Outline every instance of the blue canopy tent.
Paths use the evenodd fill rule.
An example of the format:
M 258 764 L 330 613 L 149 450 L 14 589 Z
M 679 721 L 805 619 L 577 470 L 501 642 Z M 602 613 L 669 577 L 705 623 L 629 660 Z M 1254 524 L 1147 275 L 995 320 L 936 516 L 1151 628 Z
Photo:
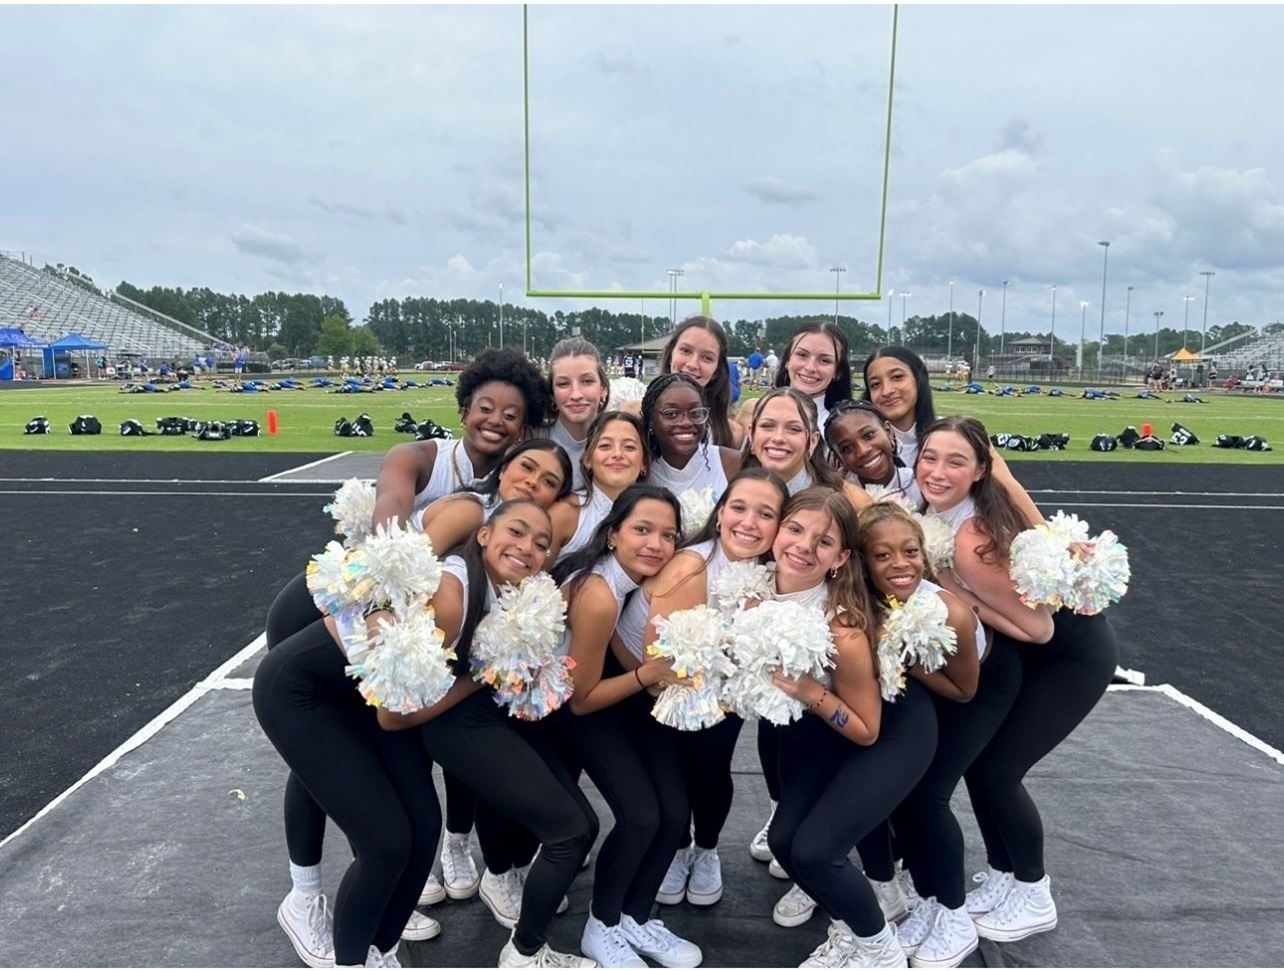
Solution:
M 45 342 L 32 338 L 17 328 L 0 328 L 0 380 L 11 381 L 16 379 L 14 360 L 16 351 L 24 350 L 43 349 L 48 346 Z
M 84 352 L 86 359 L 85 374 L 90 374 L 88 359 L 88 352 L 93 350 L 102 351 L 107 350 L 107 345 L 101 342 L 87 338 L 80 334 L 72 332 L 54 342 L 45 349 L 44 353 L 46 374 L 59 376 L 56 367 L 56 359 L 61 356 L 77 352 Z M 70 367 L 68 366 L 68 376 L 70 376 Z

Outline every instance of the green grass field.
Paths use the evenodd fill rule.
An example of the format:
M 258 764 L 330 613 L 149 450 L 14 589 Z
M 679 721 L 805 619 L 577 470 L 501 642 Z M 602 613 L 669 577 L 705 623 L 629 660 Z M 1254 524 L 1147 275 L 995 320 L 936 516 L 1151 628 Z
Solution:
M 326 452 L 347 450 L 380 451 L 411 437 L 392 432 L 394 420 L 408 410 L 418 422 L 428 417 L 458 431 L 453 386 L 346 396 L 318 390 L 245 394 L 206 390 L 133 395 L 121 394 L 115 385 L 17 389 L 0 392 L 0 449 Z M 1068 432 L 1072 440 L 1066 452 L 1004 453 L 1012 459 L 1275 464 L 1284 463 L 1284 402 L 1270 397 L 1205 395 L 1208 405 L 1178 403 L 1179 394 L 1163 396 L 1174 401 L 1148 401 L 1126 396 L 1117 401 L 1089 401 L 1076 397 L 1077 389 L 1067 389 L 1067 397 L 1005 398 L 937 392 L 936 399 L 939 414 L 966 413 L 982 420 L 991 434 Z M 203 443 L 190 436 L 120 437 L 117 426 L 126 418 L 135 418 L 154 431 L 156 418 L 171 415 L 223 420 L 246 417 L 258 420 L 265 433 L 260 437 Z M 1173 421 L 1179 421 L 1200 436 L 1201 444 L 1150 453 L 1096 453 L 1087 448 L 1092 436 L 1102 431 L 1116 435 L 1127 425 L 1153 424 L 1155 433 L 1167 441 Z M 1281 451 L 1264 453 L 1211 448 L 1218 433 L 1263 436 Z M 341 416 L 351 419 L 364 411 L 372 417 L 377 434 L 370 438 L 338 438 L 332 433 L 335 420 Z M 94 414 L 104 423 L 103 435 L 91 437 L 69 436 L 67 425 L 79 414 Z M 35 415 L 48 416 L 55 432 L 47 436 L 25 436 L 22 428 Z M 277 411 L 281 431 L 274 438 L 266 435 L 267 410 Z

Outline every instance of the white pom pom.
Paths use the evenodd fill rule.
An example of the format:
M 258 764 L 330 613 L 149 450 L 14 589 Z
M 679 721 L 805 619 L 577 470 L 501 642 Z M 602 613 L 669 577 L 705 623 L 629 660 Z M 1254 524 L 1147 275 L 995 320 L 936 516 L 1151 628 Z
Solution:
M 821 678 L 825 669 L 833 666 L 835 650 L 827 621 L 819 608 L 803 606 L 794 602 L 771 600 L 738 614 L 731 623 L 731 659 L 737 670 L 726 682 L 723 697 L 727 705 L 746 717 L 763 717 L 775 724 L 784 724 L 803 716 L 803 705 L 774 686 L 770 675 L 777 670 L 791 678 L 806 674 Z
M 512 715 L 527 720 L 538 720 L 560 707 L 574 691 L 570 673 L 574 663 L 569 657 L 558 656 L 565 627 L 566 605 L 557 586 L 549 575 L 541 572 L 526 578 L 518 586 L 506 585 L 495 604 L 477 626 L 469 653 L 474 679 L 495 689 L 495 703 L 507 706 Z
M 703 528 L 712 512 L 715 504 L 712 488 L 707 486 L 701 489 L 688 488 L 677 497 L 681 508 L 682 528 L 684 535 L 691 536 Z
M 957 649 L 957 633 L 947 625 L 948 607 L 942 598 L 928 590 L 918 590 L 903 603 L 891 598 L 891 608 L 884 622 L 876 649 L 881 693 L 884 700 L 893 701 L 906 686 L 905 672 L 919 663 L 928 673 L 941 669 Z
M 1059 609 L 1067 600 L 1073 598 L 1076 566 L 1068 551 L 1066 533 L 1047 524 L 1041 524 L 1019 533 L 1011 545 L 1009 574 L 1022 601 L 1032 608 L 1042 604 L 1053 610 Z
M 370 534 L 375 505 L 375 488 L 373 483 L 353 477 L 343 483 L 335 493 L 332 501 L 322 508 L 336 521 L 335 533 L 344 537 L 343 546 L 354 548 Z
M 864 489 L 874 503 L 883 502 L 889 502 L 897 504 L 907 511 L 912 513 L 916 511 L 914 502 L 907 493 L 895 484 L 880 485 L 875 483 L 863 484 Z
M 426 603 L 436 592 L 442 576 L 441 564 L 424 535 L 402 526 L 395 520 L 390 524 L 380 524 L 365 541 L 362 546 L 369 575 L 375 584 L 371 597 L 377 603 L 391 603 L 394 607 L 407 605 L 413 602 Z
M 1092 539 L 1095 552 L 1085 561 L 1075 561 L 1077 565 L 1073 596 L 1069 603 L 1077 613 L 1088 615 L 1097 614 L 1126 594 L 1131 577 L 1131 570 L 1127 550 L 1112 531 L 1106 530 Z
M 770 598 L 773 592 L 773 564 L 762 564 L 752 560 L 742 560 L 726 563 L 709 586 L 709 598 L 711 605 L 716 607 L 728 621 L 750 601 L 764 601 Z
M 1074 514 L 1067 514 L 1059 509 L 1045 524 L 1050 531 L 1067 545 L 1072 542 L 1088 542 L 1089 525 Z
M 640 402 L 645 395 L 646 385 L 637 379 L 630 377 L 617 377 L 610 380 L 610 404 L 612 408 L 617 408 L 622 404 L 635 401 Z
M 698 730 L 720 722 L 725 717 L 719 702 L 723 680 L 736 669 L 725 653 L 726 626 L 720 613 L 712 607 L 699 605 L 656 620 L 658 639 L 646 649 L 651 656 L 672 658 L 675 676 L 693 681 L 692 685 L 670 685 L 663 690 L 652 709 L 653 716 L 663 724 L 683 731 Z
M 369 704 L 399 713 L 410 713 L 438 703 L 456 680 L 448 662 L 455 657 L 453 650 L 443 648 L 444 635 L 436 626 L 434 613 L 431 608 L 415 604 L 397 612 L 394 623 L 380 617 L 377 632 L 370 640 L 370 648 L 360 659 L 345 669 L 349 675 L 358 679 L 360 692 Z
M 359 591 L 355 576 L 350 568 L 351 552 L 335 541 L 330 541 L 322 552 L 311 559 L 306 568 L 306 585 L 318 609 L 327 614 L 335 614 L 359 602 Z
M 933 515 L 922 515 L 915 513 L 915 517 L 918 521 L 924 533 L 924 553 L 934 573 L 938 575 L 953 567 L 955 549 L 955 538 L 953 530 L 949 523 Z

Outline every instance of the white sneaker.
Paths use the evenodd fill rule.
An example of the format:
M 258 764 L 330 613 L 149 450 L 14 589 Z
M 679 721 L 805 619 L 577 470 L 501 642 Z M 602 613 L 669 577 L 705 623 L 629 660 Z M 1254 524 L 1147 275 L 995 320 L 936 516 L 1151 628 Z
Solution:
M 423 941 L 438 937 L 441 932 L 441 925 L 436 919 L 422 914 L 417 911 L 412 911 L 411 915 L 400 936 L 402 940 Z
M 908 968 L 906 956 L 897 942 L 897 936 L 894 928 L 889 922 L 879 933 L 871 937 L 854 937 L 855 947 L 852 956 L 854 966 L 860 968 Z
M 402 967 L 397 956 L 397 950 L 395 949 L 379 955 L 380 962 L 377 966 L 383 968 L 400 968 Z
M 666 905 L 675 905 L 681 903 L 685 896 L 690 870 L 692 847 L 685 847 L 678 850 L 670 864 L 656 897 L 658 903 Z
M 717 903 L 723 895 L 723 887 L 719 856 L 717 850 L 693 847 L 690 859 L 690 878 L 687 884 L 686 898 L 689 903 L 699 906 L 710 906 Z
M 974 918 L 995 909 L 1012 888 L 1015 879 L 1011 872 L 998 871 L 991 867 L 986 872 L 974 874 L 972 880 L 979 887 L 967 893 L 965 903 L 968 913 Z
M 886 920 L 891 923 L 895 923 L 901 920 L 910 912 L 900 881 L 894 877 L 891 881 L 877 881 L 870 878 L 869 882 L 877 898 L 881 910 Z
M 590 848 L 581 862 L 579 868 L 581 871 L 589 868 L 593 860 L 593 853 L 592 848 Z
M 975 926 L 980 936 L 996 942 L 1014 942 L 1038 933 L 1053 930 L 1057 925 L 1057 911 L 1050 892 L 1050 880 L 1046 874 L 1039 882 L 1027 883 L 1014 879 L 1012 889 L 994 909 L 975 918 Z
M 774 858 L 768 843 L 768 832 L 778 804 L 773 800 L 768 818 L 761 830 L 755 835 L 750 844 L 750 852 L 753 859 L 762 862 L 768 862 Z
M 581 949 L 585 956 L 594 959 L 601 967 L 624 967 L 647 968 L 647 964 L 634 950 L 626 938 L 620 925 L 608 926 L 590 913 L 586 921 L 581 940 Z
M 701 949 L 693 943 L 678 936 L 667 929 L 662 921 L 654 918 L 640 925 L 628 915 L 622 915 L 620 927 L 625 938 L 636 953 L 666 967 L 694 968 L 700 965 L 703 957 Z
M 913 956 L 930 933 L 938 904 L 935 897 L 929 897 L 921 900 L 910 912 L 908 917 L 899 927 L 897 931 L 898 942 L 907 956 Z
M 446 899 L 446 892 L 439 879 L 435 873 L 430 873 L 419 898 L 418 905 L 424 907 L 440 903 Z
M 900 886 L 907 910 L 912 910 L 922 898 L 916 890 L 911 873 L 898 865 L 895 876 Z
M 455 900 L 468 899 L 477 894 L 480 884 L 480 877 L 472 853 L 472 833 L 457 834 L 447 831 L 444 836 L 441 852 L 442 880 L 447 896 Z
M 772 918 L 777 925 L 785 927 L 799 926 L 811 919 L 816 907 L 816 901 L 795 883 L 790 890 L 783 895 L 773 908 Z
M 374 944 L 369 946 L 367 956 L 363 966 L 369 968 L 382 968 L 384 965 L 384 958 L 382 954 Z
M 773 878 L 784 880 L 790 879 L 789 875 L 783 867 L 779 863 L 773 856 L 769 864 L 768 871 Z
M 855 954 L 856 943 L 854 935 L 843 921 L 831 921 L 826 940 L 811 953 L 798 967 L 834 968 L 850 966 Z
M 484 870 L 479 887 L 479 895 L 499 924 L 511 930 L 515 928 L 520 915 L 523 890 L 522 872 L 514 866 L 504 873 L 497 875 L 488 869 Z
M 947 908 L 938 902 L 929 932 L 910 959 L 911 966 L 918 968 L 957 968 L 966 957 L 978 947 L 979 942 L 977 930 L 964 905 L 954 910 Z
M 333 931 L 333 918 L 328 909 L 326 896 L 322 894 L 304 894 L 291 890 L 278 907 L 277 916 L 278 922 L 287 935 L 300 960 L 311 968 L 331 968 L 335 966 Z
M 510 938 L 502 950 L 497 964 L 498 968 L 582 968 L 597 967 L 596 963 L 590 959 L 567 953 L 552 950 L 546 942 L 534 955 L 526 956 L 518 951 Z

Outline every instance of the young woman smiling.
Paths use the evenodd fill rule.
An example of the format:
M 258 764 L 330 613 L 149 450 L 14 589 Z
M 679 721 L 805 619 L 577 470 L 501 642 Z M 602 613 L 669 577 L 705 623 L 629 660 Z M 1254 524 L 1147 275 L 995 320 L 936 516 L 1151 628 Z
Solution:
M 852 387 L 848 339 L 832 322 L 818 320 L 802 325 L 796 330 L 787 347 L 783 363 L 777 374 L 775 383 L 777 387 L 792 387 L 812 399 L 817 411 L 819 428 L 824 428 L 830 411 L 838 402 L 852 398 Z
M 719 446 L 738 447 L 743 437 L 739 428 L 730 421 L 731 391 L 727 357 L 727 337 L 721 325 L 711 317 L 699 315 L 685 319 L 678 327 L 667 343 L 661 357 L 660 370 L 662 374 L 681 373 L 693 379 L 704 391 L 709 414 L 708 424 L 713 443 Z
M 985 844 L 989 868 L 965 901 L 980 936 L 999 941 L 1013 941 L 1055 928 L 1058 919 L 1043 858 L 1043 827 L 1038 810 L 1022 782 L 1028 771 L 1070 734 L 1101 698 L 1116 668 L 1118 651 L 1113 629 L 1103 615 L 1080 616 L 1065 607 L 1050 616 L 1045 606 L 1032 610 L 1021 603 L 1007 574 L 1007 554 L 1012 539 L 1026 524 L 997 477 L 985 428 L 976 419 L 955 417 L 939 421 L 925 429 L 916 475 L 931 510 L 956 528 L 955 566 L 941 574 L 940 583 L 975 609 L 994 633 L 992 652 L 1010 648 L 1020 661 L 1020 685 L 1007 713 L 964 775 Z M 983 689 L 987 675 L 988 661 L 982 672 Z
M 681 372 L 662 375 L 651 382 L 643 399 L 641 410 L 642 422 L 653 457 L 648 473 L 648 482 L 667 488 L 676 496 L 688 489 L 709 489 L 715 499 L 721 495 L 729 480 L 740 468 L 740 454 L 732 449 L 715 445 L 709 434 L 710 409 L 706 405 L 704 391 L 694 379 Z
M 433 601 L 438 623 L 457 656 L 452 665 L 458 677 L 447 695 L 434 706 L 404 716 L 380 709 L 377 721 L 390 732 L 421 726 L 418 736 L 432 758 L 479 795 L 478 829 L 485 847 L 490 829 L 498 836 L 515 825 L 529 828 L 542 845 L 524 880 L 512 880 L 513 892 L 520 894 L 511 937 L 501 952 L 498 967 L 586 967 L 593 962 L 549 949 L 546 930 L 597 833 L 596 817 L 570 773 L 545 736 L 543 723 L 523 722 L 508 715 L 470 674 L 469 658 L 474 632 L 503 584 L 516 584 L 541 570 L 548 560 L 552 525 L 543 507 L 527 499 L 503 502 L 458 555 L 445 559 L 441 584 Z M 502 873 L 514 872 L 511 860 L 499 865 Z
M 609 513 L 617 496 L 647 473 L 652 461 L 641 423 L 637 416 L 619 410 L 601 414 L 592 426 L 580 464 L 584 483 L 583 487 L 555 504 L 551 511 L 554 530 L 552 561 L 556 562 L 587 545 L 598 525 Z
M 680 507 L 670 492 L 657 486 L 638 484 L 625 489 L 586 547 L 559 563 L 553 574 L 568 600 L 567 632 L 575 691 L 568 704 L 575 717 L 569 731 L 585 769 L 609 805 L 615 821 L 597 856 L 591 907 L 581 940 L 582 951 L 605 967 L 646 967 L 641 954 L 667 966 L 694 967 L 703 959 L 699 947 L 676 936 L 650 915 L 657 891 L 687 823 L 688 805 L 675 736 L 650 717 L 651 698 L 646 689 L 672 676 L 671 661 L 652 658 L 626 672 L 609 646 L 625 602 L 647 578 L 656 576 L 672 558 L 679 538 Z
M 826 939 L 802 966 L 904 967 L 905 958 L 868 880 L 847 858 L 859 840 L 878 825 L 915 785 L 930 760 L 935 743 L 935 717 L 927 692 L 913 680 L 893 704 L 881 699 L 871 637 L 870 605 L 859 559 L 850 555 L 859 537 L 856 511 L 840 492 L 816 487 L 794 495 L 785 506 L 774 546 L 777 596 L 824 608 L 836 649 L 836 666 L 820 680 L 807 675 L 794 679 L 776 675 L 776 685 L 807 706 L 802 718 L 781 728 L 779 759 L 781 798 L 767 836 L 773 854 L 805 894 L 829 912 L 832 923 Z
M 729 563 L 751 560 L 760 561 L 769 554 L 778 529 L 781 510 L 788 496 L 782 481 L 771 471 L 755 467 L 735 474 L 717 502 L 707 523 L 657 576 L 645 582 L 626 607 L 617 625 L 617 638 L 626 651 L 618 656 L 626 670 L 645 661 L 645 647 L 656 640 L 656 619 L 699 605 L 712 605 L 712 584 Z M 716 845 L 730 811 L 734 790 L 731 772 L 732 756 L 743 722 L 739 716 L 729 713 L 720 724 L 703 730 L 676 732 L 694 825 L 694 845 L 684 845 L 674 856 L 655 899 L 662 904 L 678 904 L 684 899 L 698 906 L 710 906 L 722 898 L 722 876 Z
M 555 419 L 548 429 L 548 436 L 564 448 L 570 457 L 574 472 L 573 488 L 579 490 L 583 485 L 583 467 L 581 462 L 593 423 L 606 408 L 610 397 L 609 382 L 596 347 L 579 336 L 560 340 L 553 348 L 549 361 L 549 382 Z
M 893 490 L 903 502 L 917 510 L 922 508 L 923 500 L 914 477 L 913 469 L 899 466 L 896 461 L 896 443 L 891 426 L 873 404 L 867 401 L 845 400 L 834 406 L 824 427 L 824 436 L 831 454 L 838 459 L 848 478 L 870 491 L 870 486 Z

